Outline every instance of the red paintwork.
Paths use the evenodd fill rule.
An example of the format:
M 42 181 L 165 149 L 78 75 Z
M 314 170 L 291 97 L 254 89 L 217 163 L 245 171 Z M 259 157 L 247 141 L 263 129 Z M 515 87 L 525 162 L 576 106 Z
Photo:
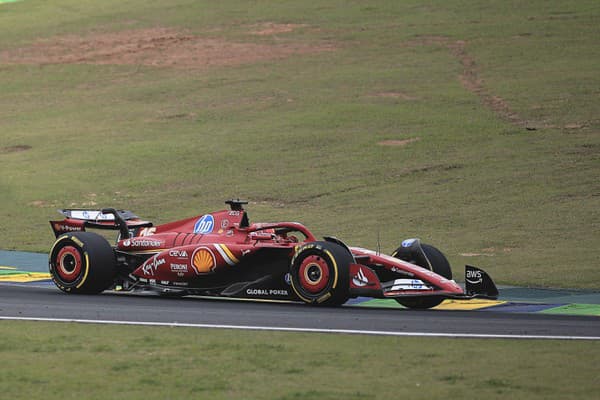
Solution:
M 303 259 L 299 269 L 300 282 L 303 288 L 309 292 L 314 293 L 319 293 L 326 287 L 329 281 L 329 273 L 327 264 L 322 257 L 315 255 L 311 255 Z M 313 278 L 310 273 L 313 270 L 318 272 L 318 276 Z
M 244 217 L 245 211 L 225 210 L 203 215 L 140 230 L 140 235 L 129 239 L 120 240 L 117 245 L 117 249 L 131 253 L 157 253 L 132 273 L 135 277 L 156 281 L 184 283 L 203 275 L 219 272 L 219 270 L 232 267 L 244 257 L 252 254 L 262 248 L 280 248 L 289 249 L 291 255 L 298 242 L 290 237 L 274 234 L 274 228 L 287 228 L 300 232 L 306 237 L 306 241 L 316 241 L 314 235 L 301 224 L 292 222 L 278 223 L 257 223 L 244 227 L 240 227 Z M 211 218 L 212 228 L 205 228 L 204 233 L 196 233 L 200 222 Z
M 378 277 L 374 271 L 370 268 L 364 265 L 352 263 L 350 266 L 350 288 L 358 290 L 366 289 L 371 290 L 378 291 L 382 290 L 381 283 Z
M 75 247 L 71 246 L 65 246 L 59 251 L 57 258 L 58 259 L 57 272 L 61 277 L 65 281 L 70 282 L 75 280 L 81 271 L 82 261 L 81 255 Z M 67 258 L 71 264 L 67 265 Z
M 133 237 L 117 240 L 115 251 L 141 261 L 129 264 L 132 268 L 129 276 L 135 280 L 144 283 L 183 287 L 233 268 L 242 268 L 244 258 L 253 255 L 263 249 L 278 249 L 291 260 L 300 245 L 318 240 L 304 225 L 296 222 L 260 223 L 249 224 L 246 210 L 233 208 L 155 226 L 134 216 L 125 222 L 130 232 L 134 232 Z M 390 297 L 443 295 L 450 297 L 460 297 L 466 295 L 462 288 L 455 282 L 422 267 L 393 257 L 358 247 L 348 248 L 356 261 L 349 266 L 349 288 L 352 296 Z M 327 264 L 316 256 L 308 256 L 300 266 L 300 283 L 308 292 L 318 293 L 324 289 L 329 281 Z M 66 218 L 60 221 L 50 221 L 56 235 L 83 230 L 87 227 L 104 227 L 117 230 L 115 221 L 103 221 Z M 311 279 L 308 273 L 311 266 L 318 267 L 323 280 Z M 273 292 L 288 292 L 288 289 L 276 290 L 264 289 L 252 289 L 250 293 L 262 295 Z M 382 271 L 389 277 L 387 282 L 382 282 L 379 275 Z M 60 272 L 66 280 L 77 273 Z M 67 252 L 71 250 L 67 247 L 61 251 Z M 410 281 L 417 282 L 411 288 Z M 396 284 L 395 275 L 400 283 Z
M 412 274 L 415 279 L 430 283 L 440 288 L 440 290 L 401 290 L 386 292 L 387 297 L 393 297 L 404 294 L 426 294 L 430 295 L 435 294 L 462 294 L 463 290 L 455 281 L 447 279 L 427 269 L 414 264 L 409 263 L 391 256 L 383 254 L 379 254 L 370 250 L 357 247 L 351 247 L 350 250 L 356 257 L 367 256 L 368 260 L 365 264 L 379 264 L 392 271 L 396 268 L 405 272 Z
M 84 226 L 85 220 L 80 220 L 67 218 L 59 221 L 50 221 L 51 226 L 56 236 L 65 233 L 79 231 L 84 231 Z

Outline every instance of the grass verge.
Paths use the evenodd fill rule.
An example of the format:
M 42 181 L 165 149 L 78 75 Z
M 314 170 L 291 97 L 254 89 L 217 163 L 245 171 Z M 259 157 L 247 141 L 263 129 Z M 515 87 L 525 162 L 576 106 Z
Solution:
M 469 2 L 458 1 L 344 2 L 256 1 L 250 9 L 245 2 L 172 1 L 168 3 L 142 1 L 30 1 L 2 4 L 0 24 L 0 142 L 0 241 L 5 249 L 47 251 L 53 239 L 45 221 L 56 217 L 55 208 L 112 206 L 129 209 L 158 223 L 218 209 L 226 197 L 248 198 L 253 220 L 300 220 L 320 234 L 333 234 L 351 244 L 374 248 L 381 237 L 381 249 L 392 251 L 403 238 L 417 236 L 445 251 L 453 265 L 471 263 L 486 268 L 498 283 L 544 287 L 599 288 L 600 274 L 597 264 L 600 200 L 599 167 L 600 142 L 597 100 L 600 93 L 598 34 L 600 11 L 596 1 Z M 222 57 L 210 64 L 211 45 Z M 167 63 L 181 59 L 184 66 Z
M 0 369 L 0 381 L 5 398 L 38 398 L 53 399 L 76 398 L 150 399 L 187 397 L 219 399 L 251 398 L 256 399 L 381 399 L 393 397 L 429 398 L 447 398 L 449 391 L 458 398 L 481 397 L 487 398 L 570 399 L 594 398 L 598 388 L 595 371 L 600 358 L 600 349 L 594 343 L 541 340 L 515 341 L 373 337 L 357 335 L 291 334 L 272 332 L 246 332 L 212 329 L 173 328 L 17 322 L 2 321 L 0 325 L 2 365 Z M 562 360 L 558 369 L 555 360 Z

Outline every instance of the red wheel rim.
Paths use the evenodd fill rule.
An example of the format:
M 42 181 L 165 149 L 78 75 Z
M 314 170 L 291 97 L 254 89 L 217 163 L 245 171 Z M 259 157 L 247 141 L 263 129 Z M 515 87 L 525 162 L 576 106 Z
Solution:
M 73 282 L 79 275 L 82 268 L 82 258 L 78 249 L 72 246 L 64 246 L 59 252 L 57 256 L 56 270 L 61 280 L 65 282 Z
M 321 257 L 317 255 L 310 255 L 303 259 L 299 268 L 299 279 L 302 286 L 307 292 L 314 293 L 318 293 L 325 289 L 329 281 L 329 270 L 327 262 Z

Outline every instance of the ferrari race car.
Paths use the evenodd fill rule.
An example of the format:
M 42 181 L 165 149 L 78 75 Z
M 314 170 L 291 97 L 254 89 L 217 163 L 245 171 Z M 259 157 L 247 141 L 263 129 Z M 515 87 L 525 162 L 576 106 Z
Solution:
M 151 222 L 142 220 L 131 212 L 110 208 L 99 210 L 69 209 L 60 210 L 65 219 L 49 222 L 57 238 L 49 254 L 49 269 L 53 281 L 63 292 L 93 294 L 108 290 L 126 291 L 149 290 L 165 295 L 189 295 L 298 301 L 316 305 L 338 306 L 355 297 L 393 298 L 405 307 L 423 309 L 434 307 L 445 299 L 497 298 L 498 292 L 491 278 L 480 268 L 466 266 L 465 290 L 453 280 L 449 262 L 438 249 L 417 239 L 406 239 L 390 256 L 358 247 L 350 247 L 334 236 L 319 240 L 303 225 L 297 222 L 251 223 L 243 206 L 248 202 L 237 200 L 228 200 L 229 209 L 155 226 Z M 118 230 L 115 244 L 111 245 L 105 236 L 88 230 Z

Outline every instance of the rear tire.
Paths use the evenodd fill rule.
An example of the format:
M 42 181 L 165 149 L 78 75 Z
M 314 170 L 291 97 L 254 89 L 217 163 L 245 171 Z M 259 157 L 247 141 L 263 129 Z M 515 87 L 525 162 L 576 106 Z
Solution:
M 49 258 L 49 269 L 52 279 L 58 288 L 67 293 L 97 294 L 107 289 L 113 284 L 116 273 L 116 261 L 113 249 L 105 238 L 93 232 L 76 232 L 62 235 L 58 238 L 52 248 Z
M 433 272 L 448 279 L 452 279 L 452 273 L 450 264 L 444 254 L 438 249 L 433 246 L 426 244 L 420 244 L 427 258 L 431 264 Z M 431 296 L 427 297 L 415 297 L 411 298 L 407 297 L 394 299 L 405 307 L 413 309 L 427 309 L 432 308 L 440 304 L 444 299 L 444 297 L 438 296 Z M 399 251 L 397 250 L 392 254 L 395 254 Z M 422 266 L 426 268 L 428 266 Z
M 349 267 L 353 260 L 352 255 L 343 247 L 333 242 L 311 242 L 300 247 L 292 259 L 290 270 L 292 287 L 297 296 L 303 301 L 313 305 L 336 306 L 344 304 L 349 298 Z

